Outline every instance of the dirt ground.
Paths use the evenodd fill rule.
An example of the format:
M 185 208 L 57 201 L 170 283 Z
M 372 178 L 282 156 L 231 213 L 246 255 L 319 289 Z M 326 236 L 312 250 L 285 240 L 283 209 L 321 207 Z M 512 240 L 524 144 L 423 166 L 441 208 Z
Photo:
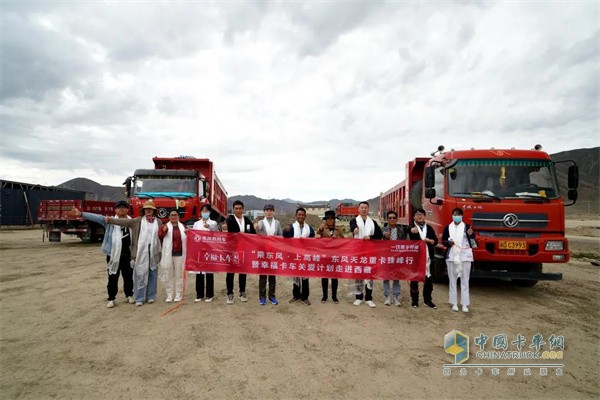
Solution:
M 533 288 L 518 287 L 508 282 L 471 281 L 471 313 L 452 313 L 447 303 L 448 285 L 435 284 L 433 298 L 439 309 L 411 308 L 407 284 L 402 284 L 402 308 L 383 306 L 382 285 L 376 282 L 376 309 L 353 306 L 344 281 L 340 286 L 341 304 L 320 304 L 320 281 L 311 280 L 311 306 L 287 303 L 292 291 L 290 278 L 278 278 L 279 306 L 259 306 L 256 276 L 248 276 L 249 303 L 225 304 L 225 276 L 216 275 L 216 299 L 211 303 L 194 303 L 194 280 L 189 278 L 184 306 L 164 316 L 169 307 L 159 286 L 158 303 L 137 308 L 125 303 L 121 292 L 115 309 L 106 309 L 106 266 L 99 245 L 85 245 L 77 239 L 63 236 L 62 243 L 42 242 L 41 230 L 4 230 L 0 232 L 0 398 L 40 398 L 79 399 L 83 398 L 178 399 L 199 398 L 222 399 L 281 398 L 285 399 L 470 398 L 599 398 L 600 333 L 600 270 L 586 259 L 575 259 L 567 264 L 545 265 L 545 271 L 565 273 L 562 281 L 541 282 Z M 535 334 L 542 334 L 546 342 L 552 334 L 564 337 L 563 375 L 559 377 L 551 367 L 547 376 L 542 376 L 534 367 L 531 376 L 524 376 L 524 368 L 517 368 L 516 376 L 508 376 L 506 367 L 495 377 L 487 367 L 479 377 L 471 367 L 463 377 L 455 367 L 451 376 L 444 376 L 443 365 L 455 361 L 443 348 L 443 335 L 455 329 L 471 337 L 471 363 L 476 363 L 473 338 L 481 333 L 490 336 L 506 333 L 511 341 L 520 334 L 527 338 L 527 347 Z M 598 221 L 570 221 L 568 233 L 584 239 L 570 242 L 573 251 L 583 245 L 587 251 L 599 248 Z

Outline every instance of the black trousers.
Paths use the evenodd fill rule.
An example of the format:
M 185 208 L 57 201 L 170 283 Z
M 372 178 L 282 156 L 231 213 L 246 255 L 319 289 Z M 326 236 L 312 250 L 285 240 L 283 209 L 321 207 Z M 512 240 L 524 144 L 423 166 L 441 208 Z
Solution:
M 304 300 L 308 300 L 310 292 L 309 285 L 309 279 L 307 278 L 305 279 L 301 279 L 300 287 L 299 285 L 293 284 L 293 296 L 294 298 Z
M 227 293 L 228 295 L 233 294 L 234 282 L 234 273 L 227 273 L 226 276 L 226 283 Z M 247 278 L 246 274 L 239 274 L 239 292 L 242 293 L 246 291 L 246 278 Z
M 267 279 L 269 286 L 269 298 L 275 297 L 276 285 L 276 276 L 272 275 L 259 275 L 259 297 L 266 298 L 266 293 Z
M 133 296 L 133 270 L 130 264 L 130 255 L 127 254 L 119 259 L 119 267 L 116 274 L 108 274 L 107 292 L 109 301 L 114 301 L 118 292 L 118 283 L 119 275 L 122 275 L 123 281 L 123 290 L 126 297 Z M 107 265 L 110 260 L 110 256 L 107 256 Z
M 364 299 L 365 301 L 369 301 L 372 300 L 372 290 L 368 288 L 366 284 L 365 285 L 365 295 Z M 355 298 L 358 300 L 363 300 L 363 294 L 361 291 L 361 293 L 356 295 Z
M 196 290 L 196 298 L 201 299 L 205 297 L 205 293 L 207 298 L 211 298 L 214 297 L 214 273 L 205 273 L 207 274 L 197 273 L 196 276 L 196 280 L 195 284 Z M 205 275 L 206 277 L 206 293 L 205 292 Z
M 327 300 L 328 298 L 328 282 L 330 280 L 326 278 L 322 278 L 323 299 L 323 300 Z M 331 279 L 332 285 L 332 298 L 333 300 L 337 300 L 338 279 L 332 279 L 334 278 Z
M 432 276 L 426 278 L 423 287 L 423 298 L 425 303 L 432 302 L 432 289 L 433 291 Z M 413 305 L 414 304 L 418 304 L 419 296 L 419 282 L 415 281 L 410 281 L 410 292 Z

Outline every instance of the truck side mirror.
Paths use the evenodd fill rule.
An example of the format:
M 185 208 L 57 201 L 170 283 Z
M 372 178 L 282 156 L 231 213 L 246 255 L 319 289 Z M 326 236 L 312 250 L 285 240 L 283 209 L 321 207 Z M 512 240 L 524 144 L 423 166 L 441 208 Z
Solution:
M 579 175 L 578 166 L 576 165 L 570 165 L 568 169 L 568 188 L 571 189 L 577 189 L 578 187 Z M 570 195 L 570 191 L 569 191 L 569 197 Z M 571 199 L 570 196 L 569 199 Z
M 435 182 L 434 169 L 433 167 L 426 167 L 425 170 L 425 187 L 428 188 L 432 188 L 435 186 Z M 432 197 L 435 197 L 435 191 L 434 189 L 434 194 Z M 431 197 L 427 197 L 427 194 L 426 196 L 427 198 L 431 198 Z
M 427 188 L 425 191 L 425 198 L 431 199 L 436 197 L 436 190 L 432 188 Z
M 578 197 L 578 191 L 575 189 L 569 189 L 568 192 L 568 199 L 572 201 L 574 205 Z
M 125 195 L 128 199 L 130 197 L 131 191 L 131 177 L 128 177 L 123 184 L 124 184 L 126 189 L 125 191 Z

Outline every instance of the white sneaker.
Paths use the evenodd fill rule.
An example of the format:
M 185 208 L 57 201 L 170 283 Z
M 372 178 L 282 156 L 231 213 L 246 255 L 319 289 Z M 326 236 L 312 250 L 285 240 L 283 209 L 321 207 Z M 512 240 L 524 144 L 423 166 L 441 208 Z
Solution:
M 179 303 L 181 300 L 182 299 L 181 296 L 176 296 L 174 300 L 174 302 Z
M 227 296 L 227 300 L 226 304 L 234 304 L 234 296 L 232 294 Z
M 464 313 L 468 313 L 469 311 L 468 307 L 464 305 L 462 307 L 462 312 Z
M 391 304 L 389 297 L 385 297 L 384 305 L 388 306 L 392 305 Z
M 148 299 L 147 302 L 149 304 L 151 304 L 155 302 L 155 299 Z
M 201 302 L 205 299 L 201 298 L 196 298 L 195 301 L 196 303 Z
M 369 307 L 374 308 L 376 307 L 376 304 L 371 300 L 367 301 L 366 302 L 366 303 Z
M 245 292 L 244 292 L 240 293 L 240 294 L 239 298 L 241 302 L 247 302 L 248 300 L 246 296 Z
M 212 298 L 207 298 L 206 297 L 205 302 L 210 303 L 208 302 L 212 302 L 213 298 L 211 297 Z
M 131 304 L 135 303 L 134 298 L 131 296 L 127 297 L 126 296 L 126 301 L 130 304 Z
M 109 308 L 113 308 L 115 306 L 115 302 L 111 300 L 110 302 L 109 300 L 106 307 Z
M 459 310 L 457 305 L 455 304 L 453 305 L 452 306 L 452 311 L 457 312 L 459 311 L 457 310 Z
M 172 296 L 167 296 L 166 301 L 165 299 L 166 303 L 171 303 L 173 300 Z
M 362 300 L 356 299 L 353 304 L 356 306 L 358 306 L 362 304 Z
M 141 302 L 137 302 L 134 304 L 138 307 L 142 306 L 144 304 Z
M 394 306 L 400 307 L 401 305 L 400 299 L 398 298 L 394 298 L 393 301 Z

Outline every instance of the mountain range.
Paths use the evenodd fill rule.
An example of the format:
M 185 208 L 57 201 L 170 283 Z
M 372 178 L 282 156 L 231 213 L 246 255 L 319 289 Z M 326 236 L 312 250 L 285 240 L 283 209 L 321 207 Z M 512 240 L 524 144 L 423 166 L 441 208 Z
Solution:
M 567 213 L 598 214 L 600 206 L 600 193 L 599 189 L 600 175 L 600 147 L 571 150 L 550 155 L 555 162 L 573 160 L 579 165 L 579 195 L 578 202 L 572 207 L 567 207 Z M 266 199 L 251 195 L 235 195 L 228 198 L 229 208 L 235 200 L 240 200 L 244 203 L 246 211 L 256 209 L 261 210 L 265 203 L 270 203 L 274 205 L 277 212 L 288 214 L 293 213 L 299 204 L 308 205 L 329 204 L 333 210 L 339 203 L 359 203 L 353 199 L 336 199 L 308 202 L 302 202 L 288 198 L 282 199 Z M 124 188 L 100 184 L 87 178 L 75 178 L 56 186 L 58 187 L 87 192 L 86 198 L 90 200 L 113 201 L 125 199 Z M 567 178 L 567 164 L 557 164 L 557 175 L 560 187 L 565 189 Z M 379 208 L 379 195 L 368 200 L 371 211 L 377 212 Z

